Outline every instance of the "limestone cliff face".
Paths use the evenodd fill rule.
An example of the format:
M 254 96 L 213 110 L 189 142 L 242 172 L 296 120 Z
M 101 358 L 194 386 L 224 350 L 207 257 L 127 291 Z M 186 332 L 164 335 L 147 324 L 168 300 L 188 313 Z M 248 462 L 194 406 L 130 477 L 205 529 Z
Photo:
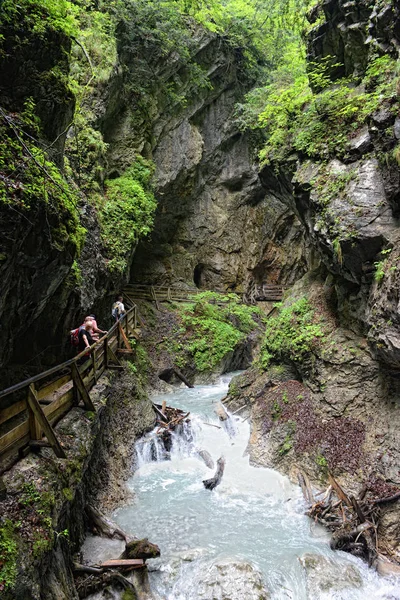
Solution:
M 242 81 L 240 53 L 217 36 L 199 28 L 193 31 L 192 59 L 208 78 L 207 85 L 194 86 L 190 76 L 173 54 L 154 63 L 154 76 L 162 85 L 149 85 L 145 101 L 132 91 L 131 81 L 137 67 L 137 57 L 123 41 L 124 31 L 120 27 L 117 64 L 109 81 L 102 84 L 87 102 L 95 117 L 92 124 L 109 147 L 101 160 L 104 171 L 102 178 L 113 178 L 123 173 L 139 153 L 156 162 L 156 194 L 158 205 L 153 234 L 136 251 L 130 277 L 133 281 L 178 283 L 205 288 L 246 292 L 252 283 L 265 281 L 291 283 L 306 271 L 303 234 L 298 219 L 282 201 L 262 186 L 253 154 L 251 137 L 239 132 L 234 123 L 234 106 L 251 84 Z M 2 291 L 0 304 L 1 332 L 0 365 L 13 365 L 8 371 L 3 370 L 3 387 L 16 379 L 31 375 L 69 356 L 67 333 L 89 309 L 98 315 L 100 323 L 107 327 L 112 296 L 130 275 L 112 275 L 107 271 L 97 212 L 88 199 L 77 189 L 79 221 L 88 230 L 80 256 L 66 233 L 60 241 L 54 239 L 52 222 L 45 205 L 25 215 L 16 213 L 8 204 L 1 205 L 2 246 L 0 256 Z M 63 93 L 60 81 L 67 81 L 69 39 L 59 39 L 50 31 L 38 37 L 33 32 L 21 33 L 16 22 L 5 33 L 8 55 L 13 54 L 12 65 L 2 59 L 0 66 L 2 76 L 1 99 L 6 110 L 22 110 L 26 98 L 33 96 L 41 116 L 41 143 L 53 149 L 53 159 L 62 167 L 65 141 L 74 110 L 74 99 L 66 86 Z M 164 91 L 177 83 L 183 100 L 167 96 Z M 52 81 L 53 70 L 63 73 L 64 79 Z M 79 266 L 82 282 L 74 275 L 74 264 Z M 12 89 L 12 72 L 16 72 L 16 87 Z M 25 35 L 27 44 L 19 45 L 19 39 Z
M 176 283 L 208 289 L 246 291 L 253 282 L 265 281 L 291 283 L 306 270 L 301 229 L 297 219 L 284 204 L 262 187 L 252 151 L 252 140 L 248 135 L 240 133 L 235 125 L 234 116 L 235 105 L 244 92 L 240 86 L 238 64 L 233 58 L 231 49 L 226 47 L 217 36 L 210 34 L 199 36 L 196 60 L 208 74 L 210 86 L 189 99 L 187 106 L 176 106 L 166 111 L 161 99 L 156 96 L 150 110 L 152 115 L 151 134 L 147 139 L 139 138 L 132 125 L 132 107 L 124 103 L 112 103 L 113 112 L 104 116 L 103 125 L 106 141 L 110 144 L 109 155 L 110 169 L 119 169 L 126 158 L 125 148 L 126 140 L 132 140 L 131 150 L 138 147 L 146 150 L 156 163 L 156 193 L 158 204 L 154 229 L 149 239 L 139 244 L 131 270 L 131 280 L 152 283 Z M 128 63 L 128 69 L 133 67 L 130 56 L 122 56 Z
M 266 167 L 260 176 L 293 211 L 301 221 L 309 247 L 313 249 L 314 268 L 320 261 L 322 273 L 329 274 L 327 282 L 332 291 L 332 302 L 343 324 L 362 334 L 368 334 L 377 357 L 392 368 L 397 362 L 397 352 L 394 341 L 397 306 L 396 294 L 393 289 L 397 268 L 397 252 L 389 259 L 390 250 L 397 247 L 400 233 L 398 225 L 400 190 L 400 172 L 398 164 L 393 158 L 400 136 L 400 117 L 396 109 L 396 100 L 392 98 L 370 116 L 366 124 L 348 139 L 346 147 L 336 156 L 309 159 L 300 155 L 297 161 L 285 165 L 279 177 L 274 169 Z M 400 46 L 399 9 L 396 3 L 344 2 L 327 2 L 321 5 L 327 21 L 311 31 L 309 42 L 309 60 L 319 61 L 335 53 L 335 61 L 341 64 L 342 71 L 331 68 L 330 75 L 334 79 L 345 74 L 361 77 L 365 72 L 367 58 L 375 52 L 396 57 Z M 376 268 L 382 269 L 381 281 L 375 281 Z
M 384 481 L 398 489 L 400 485 L 398 435 L 400 425 L 398 372 L 400 364 L 399 261 L 399 166 L 392 158 L 400 137 L 398 95 L 370 116 L 362 128 L 349 137 L 345 151 L 310 159 L 304 155 L 297 155 L 284 164 L 264 167 L 260 175 L 264 186 L 276 195 L 300 220 L 305 236 L 310 272 L 292 287 L 289 302 L 306 297 L 323 320 L 324 334 L 314 349 L 298 361 L 288 356 L 280 364 L 270 367 L 263 376 L 251 371 L 232 385 L 231 393 L 233 405 L 241 406 L 247 402 L 253 417 L 253 432 L 249 448 L 254 460 L 264 465 L 273 466 L 293 476 L 300 464 L 314 481 L 325 482 L 327 465 L 356 494 L 364 481 L 373 494 L 375 484 Z M 363 76 L 370 51 L 397 56 L 399 45 L 399 10 L 396 3 L 346 2 L 328 0 L 321 5 L 327 21 L 312 31 L 309 43 L 309 59 L 320 60 L 333 54 L 343 66 L 331 68 L 330 75 L 334 80 L 344 75 Z M 379 531 L 400 558 L 398 519 L 398 506 L 385 509 Z

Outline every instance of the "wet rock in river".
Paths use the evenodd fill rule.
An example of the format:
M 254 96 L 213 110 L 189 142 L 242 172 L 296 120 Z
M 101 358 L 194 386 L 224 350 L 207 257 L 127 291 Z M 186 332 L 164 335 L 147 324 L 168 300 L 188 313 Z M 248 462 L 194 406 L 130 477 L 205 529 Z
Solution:
M 265 587 L 260 573 L 249 562 L 236 560 L 225 560 L 218 563 L 214 563 L 210 568 L 203 573 L 202 577 L 197 586 L 197 600 L 244 600 L 268 600 L 270 597 L 270 593 Z
M 321 593 L 329 591 L 333 592 L 342 590 L 348 588 L 358 588 L 362 586 L 362 579 L 358 570 L 354 565 L 348 564 L 346 565 L 342 562 L 337 562 L 321 555 L 308 553 L 299 558 L 301 564 L 305 572 L 307 581 L 306 585 L 310 600 L 320 598 Z

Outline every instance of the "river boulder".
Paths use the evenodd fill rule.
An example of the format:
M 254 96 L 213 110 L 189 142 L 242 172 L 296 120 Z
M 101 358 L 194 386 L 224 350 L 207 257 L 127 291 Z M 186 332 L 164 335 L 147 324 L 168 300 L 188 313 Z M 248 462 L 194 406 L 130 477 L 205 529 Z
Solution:
M 217 563 L 213 563 L 209 569 L 203 572 L 201 579 L 198 583 L 197 588 L 197 600 L 244 600 L 267 600 L 271 597 L 269 592 L 265 587 L 262 577 L 258 570 L 250 563 L 246 561 L 240 561 L 236 559 L 227 559 Z
M 358 588 L 362 586 L 362 579 L 360 573 L 357 568 L 353 565 L 333 560 L 321 555 L 306 553 L 299 560 L 304 570 L 306 577 L 306 585 L 310 600 L 320 598 L 321 593 L 340 591 L 349 588 Z

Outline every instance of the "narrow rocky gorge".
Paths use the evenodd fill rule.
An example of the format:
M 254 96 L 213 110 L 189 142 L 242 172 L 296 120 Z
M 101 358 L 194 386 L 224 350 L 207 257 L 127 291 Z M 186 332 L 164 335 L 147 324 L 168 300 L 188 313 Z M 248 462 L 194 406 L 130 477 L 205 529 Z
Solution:
M 400 489 L 399 452 L 400 343 L 399 280 L 400 119 L 399 96 L 400 7 L 392 0 L 328 1 L 309 3 L 305 68 L 310 85 L 301 105 L 281 97 L 285 118 L 272 111 L 273 131 L 266 107 L 244 125 L 240 117 L 276 80 L 272 58 L 255 53 L 250 62 L 243 39 L 223 30 L 184 11 L 173 17 L 174 7 L 137 1 L 134 11 L 123 0 L 121 13 L 98 2 L 72 2 L 80 13 L 79 31 L 59 22 L 67 17 L 39 0 L 23 3 L 23 15 L 7 1 L 0 23 L 0 345 L 1 389 L 72 357 L 67 332 L 92 310 L 108 329 L 111 303 L 126 283 L 168 286 L 207 293 L 185 308 L 173 304 L 159 307 L 138 300 L 142 337 L 132 343 L 135 357 L 120 379 L 101 381 L 94 393 L 97 415 L 90 415 L 75 407 L 57 426 L 70 458 L 65 464 L 54 459 L 49 448 L 28 456 L 3 475 L 8 492 L 3 528 L 23 510 L 29 525 L 18 543 L 18 555 L 23 557 L 15 589 L 7 590 L 7 598 L 61 600 L 79 597 L 71 572 L 72 553 L 78 551 L 89 522 L 83 508 L 93 501 L 107 513 L 128 497 L 125 482 L 134 462 L 134 441 L 155 424 L 147 392 L 159 389 L 160 379 L 177 384 L 176 369 L 191 383 L 208 381 L 222 372 L 247 369 L 231 382 L 226 404 L 231 411 L 243 408 L 252 425 L 248 451 L 254 464 L 274 468 L 295 482 L 300 468 L 318 489 L 326 488 L 330 473 L 356 498 L 366 486 L 367 498 L 395 496 Z M 399 502 L 381 506 L 378 551 L 394 563 L 400 563 Z M 249 300 L 263 284 L 280 284 L 285 290 L 281 307 L 261 303 L 244 314 L 239 299 Z M 269 73 L 265 87 L 259 87 L 258 70 Z M 52 527 L 39 513 L 51 511 Z M 35 485 L 46 505 L 35 497 Z

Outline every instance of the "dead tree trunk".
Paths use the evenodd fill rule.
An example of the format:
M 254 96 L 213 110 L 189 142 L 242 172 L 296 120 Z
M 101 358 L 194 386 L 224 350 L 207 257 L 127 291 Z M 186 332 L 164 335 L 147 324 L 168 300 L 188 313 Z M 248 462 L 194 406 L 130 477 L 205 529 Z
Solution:
M 220 457 L 217 462 L 217 469 L 215 474 L 214 477 L 207 480 L 203 480 L 203 484 L 207 490 L 208 489 L 213 490 L 214 488 L 220 484 L 224 471 L 225 463 L 225 459 L 222 457 Z
M 133 539 L 129 536 L 123 531 L 113 522 L 102 514 L 99 510 L 94 507 L 90 505 L 86 505 L 85 511 L 89 519 L 92 523 L 100 536 L 111 538 L 115 538 L 116 537 L 128 543 Z
M 194 388 L 194 384 L 193 386 L 184 375 L 175 367 L 174 366 L 173 370 L 176 376 L 189 388 Z

